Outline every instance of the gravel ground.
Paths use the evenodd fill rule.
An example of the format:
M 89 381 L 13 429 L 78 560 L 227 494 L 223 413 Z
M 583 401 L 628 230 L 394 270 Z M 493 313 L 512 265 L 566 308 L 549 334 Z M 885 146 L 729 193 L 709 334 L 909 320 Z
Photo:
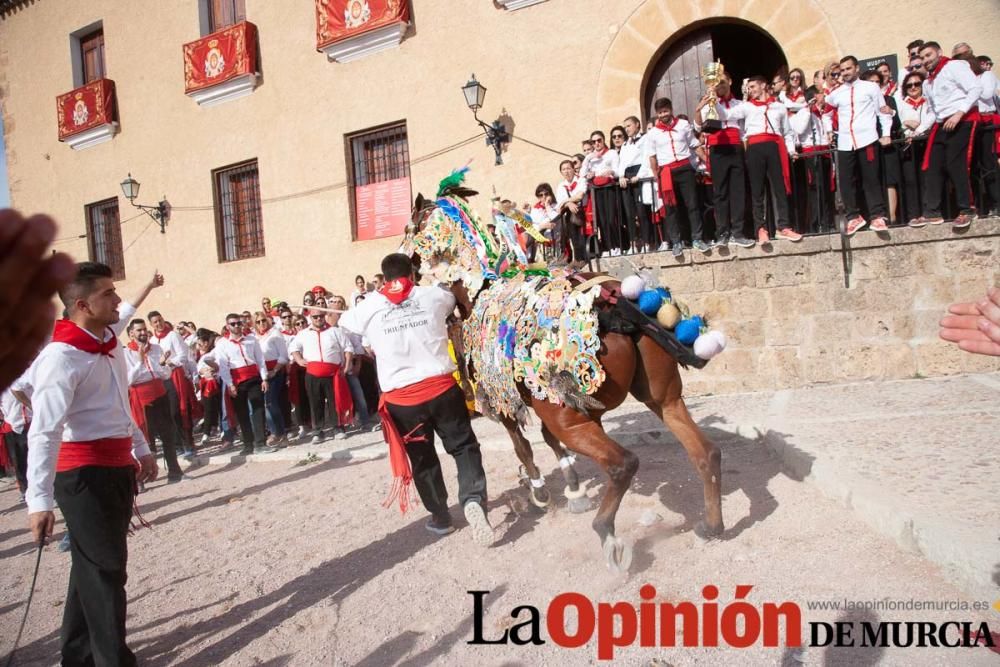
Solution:
M 653 584 L 659 602 L 700 601 L 703 585 L 718 585 L 722 609 L 740 584 L 753 584 L 750 603 L 794 601 L 801 605 L 803 622 L 845 620 L 894 621 L 990 621 L 1000 631 L 1000 615 L 995 611 L 809 611 L 807 600 L 970 600 L 942 578 L 936 567 L 873 532 L 847 509 L 785 474 L 768 448 L 703 421 L 705 432 L 723 448 L 725 540 L 704 544 L 689 530 L 703 510 L 701 486 L 680 447 L 673 440 L 635 445 L 642 464 L 618 516 L 618 534 L 635 545 L 634 561 L 628 576 L 608 573 L 590 522 L 594 514 L 574 515 L 565 510 L 558 470 L 547 476 L 555 500 L 547 514 L 530 507 L 517 479 L 513 452 L 484 451 L 492 499 L 490 513 L 499 542 L 488 551 L 474 545 L 456 507 L 457 534 L 438 539 L 425 531 L 422 509 L 405 515 L 379 506 L 388 485 L 388 462 L 243 463 L 189 468 L 189 480 L 176 485 L 153 484 L 139 504 L 154 529 L 138 531 L 130 540 L 129 642 L 143 665 L 576 665 L 597 663 L 595 640 L 575 650 L 555 646 L 545 628 L 545 609 L 557 594 L 575 590 L 596 601 L 638 603 L 640 586 Z M 615 665 L 997 665 L 1000 656 L 983 649 L 884 648 L 643 648 L 636 646 L 615 651 Z M 23 509 L 13 488 L 0 485 L 0 649 L 6 655 L 20 620 L 34 560 Z M 18 664 L 58 664 L 58 634 L 70 557 L 47 548 Z M 468 590 L 487 590 L 483 634 L 492 639 L 528 616 L 510 617 L 518 604 L 540 609 L 544 646 L 471 645 L 473 600 Z M 600 471 L 586 460 L 577 464 L 594 497 L 604 486 Z M 453 462 L 445 458 L 445 476 L 453 495 L 456 489 Z M 540 450 L 537 460 L 551 470 L 552 454 Z

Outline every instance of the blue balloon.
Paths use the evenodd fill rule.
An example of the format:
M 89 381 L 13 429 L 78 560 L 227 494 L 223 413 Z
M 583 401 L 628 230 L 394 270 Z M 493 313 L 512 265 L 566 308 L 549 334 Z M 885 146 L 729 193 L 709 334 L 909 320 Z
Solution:
M 654 290 L 646 290 L 640 294 L 638 301 L 638 305 L 641 312 L 651 317 L 655 316 L 662 304 L 663 298 L 660 293 Z
M 692 345 L 698 337 L 701 328 L 699 320 L 701 318 L 696 317 L 683 320 L 676 325 L 674 332 L 678 340 L 685 345 Z
M 657 287 L 656 290 L 661 296 L 665 300 L 671 300 L 671 294 L 669 290 L 663 287 Z

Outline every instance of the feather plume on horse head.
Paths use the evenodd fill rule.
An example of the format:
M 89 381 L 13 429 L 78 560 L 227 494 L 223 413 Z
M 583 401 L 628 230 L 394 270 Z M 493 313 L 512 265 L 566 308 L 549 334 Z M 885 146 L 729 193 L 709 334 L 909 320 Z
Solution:
M 463 186 L 466 175 L 469 170 L 468 162 L 465 166 L 454 170 L 446 177 L 440 181 L 437 194 L 437 197 L 457 197 L 463 199 L 467 199 L 478 194 L 478 192 Z

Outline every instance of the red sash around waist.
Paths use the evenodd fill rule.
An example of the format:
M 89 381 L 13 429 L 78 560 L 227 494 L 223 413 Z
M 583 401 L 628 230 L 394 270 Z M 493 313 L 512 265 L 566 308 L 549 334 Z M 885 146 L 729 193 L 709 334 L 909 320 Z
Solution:
M 755 145 L 763 143 L 773 143 L 777 146 L 781 163 L 782 174 L 787 195 L 791 193 L 791 184 L 789 158 L 787 147 L 782 136 L 776 134 L 766 133 L 762 133 L 747 137 L 748 145 Z
M 971 162 L 975 140 L 976 126 L 982 119 L 978 108 L 974 107 L 964 114 L 959 123 L 969 122 L 973 123 L 970 136 L 967 152 L 967 167 L 971 166 Z M 921 171 L 927 171 L 930 166 L 930 160 L 937 134 L 942 126 L 944 121 L 937 122 L 933 125 L 929 134 Z
M 150 440 L 145 412 L 145 408 L 167 394 L 163 381 L 158 378 L 153 380 L 129 386 L 129 398 L 130 410 L 133 420 L 143 433 L 148 441 Z
M 307 362 L 306 373 L 315 377 L 328 378 L 334 377 L 340 371 L 340 365 L 327 362 L 315 361 Z
M 709 146 L 728 145 L 741 145 L 740 130 L 735 127 L 728 127 L 713 133 L 707 134 L 707 142 Z
M 259 367 L 255 364 L 251 364 L 246 366 L 237 368 L 231 368 L 231 377 L 237 386 L 247 381 L 260 376 Z
M 383 393 L 379 401 L 378 413 L 381 421 L 384 440 L 388 445 L 391 470 L 394 479 L 390 492 L 382 506 L 386 507 L 398 500 L 401 512 L 405 513 L 410 503 L 410 486 L 412 482 L 412 469 L 404 445 L 410 441 L 417 441 L 421 438 L 413 435 L 413 431 L 404 435 L 400 434 L 388 410 L 388 404 L 407 406 L 418 405 L 441 395 L 457 384 L 452 373 L 431 377 L 413 384 Z
M 266 360 L 265 363 L 267 370 L 272 370 L 277 366 L 278 362 L 277 360 Z
M 595 176 L 593 179 L 593 185 L 597 187 L 606 186 L 610 184 L 615 180 L 611 177 L 605 176 Z
M 131 452 L 133 438 L 127 437 L 120 438 L 103 438 L 95 440 L 79 442 L 62 442 L 58 456 L 56 468 L 56 472 L 64 472 L 86 466 L 115 467 L 128 467 L 136 465 Z
M 660 166 L 659 173 L 661 196 L 665 204 L 671 206 L 676 206 L 677 202 L 674 190 L 672 176 L 672 171 L 687 166 L 691 164 L 688 159 L 684 159 Z
M 200 388 L 203 398 L 210 398 L 219 393 L 220 389 L 219 382 L 213 378 L 201 378 L 199 381 Z

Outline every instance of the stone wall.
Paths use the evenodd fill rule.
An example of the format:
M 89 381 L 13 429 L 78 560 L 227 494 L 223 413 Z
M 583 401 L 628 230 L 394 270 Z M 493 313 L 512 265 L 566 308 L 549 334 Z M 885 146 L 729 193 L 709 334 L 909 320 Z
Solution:
M 729 337 L 729 348 L 704 369 L 684 371 L 686 394 L 739 392 L 861 380 L 905 378 L 1000 370 L 1000 358 L 966 354 L 938 338 L 938 324 L 949 303 L 982 298 L 988 285 L 1000 285 L 1000 219 L 976 220 L 968 230 L 956 231 L 948 225 L 894 229 L 883 236 L 864 230 L 842 245 L 840 236 L 808 237 L 796 244 L 784 241 L 773 242 L 773 251 L 765 252 L 760 247 L 714 250 L 708 255 L 688 251 L 680 262 L 669 253 L 655 253 L 629 258 L 634 265 L 654 271 L 665 286 Z M 601 268 L 621 277 L 633 272 L 627 260 L 603 260 Z

